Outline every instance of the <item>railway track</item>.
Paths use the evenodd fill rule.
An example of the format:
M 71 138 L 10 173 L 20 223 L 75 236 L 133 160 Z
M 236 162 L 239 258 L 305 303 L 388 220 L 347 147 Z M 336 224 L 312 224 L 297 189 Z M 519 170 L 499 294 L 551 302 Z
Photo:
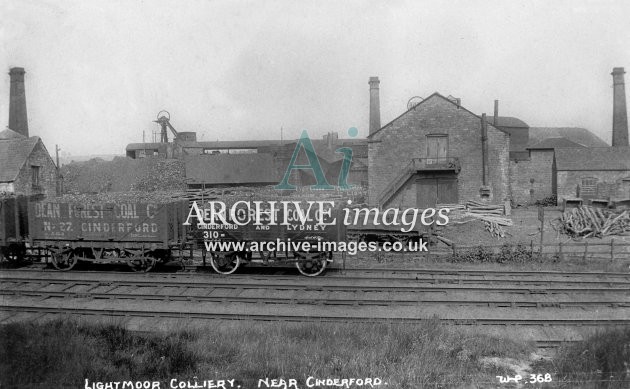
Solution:
M 582 272 L 534 271 L 459 270 L 437 269 L 380 269 L 360 268 L 343 270 L 334 268 L 328 270 L 326 274 L 318 278 L 320 280 L 337 279 L 341 278 L 347 281 L 358 280 L 382 282 L 386 280 L 396 282 L 410 280 L 434 284 L 439 283 L 473 284 L 478 282 L 499 284 L 534 285 L 542 286 L 547 285 L 602 286 L 630 286 L 630 273 Z M 257 277 L 276 280 L 285 279 L 291 280 L 295 279 L 296 272 L 292 269 L 268 267 L 245 268 L 241 273 L 231 274 L 229 279 L 243 279 L 250 280 Z M 208 278 L 221 278 L 225 276 L 215 274 L 205 266 L 187 266 L 184 271 L 155 271 L 145 274 L 149 277 L 169 276 L 175 274 L 182 275 L 190 275 L 203 274 Z M 66 274 L 80 275 L 109 274 L 119 274 L 123 276 L 133 274 L 128 271 L 94 270 L 74 270 Z M 4 269 L 0 271 L 8 274 L 23 272 L 57 273 L 57 270 L 39 267 L 32 268 Z
M 376 306 L 409 305 L 421 304 L 426 305 L 472 306 L 489 307 L 530 308 L 540 308 L 595 307 L 630 307 L 630 301 L 622 296 L 615 298 L 597 299 L 573 301 L 569 300 L 561 301 L 550 301 L 531 299 L 520 300 L 512 298 L 463 299 L 453 296 L 449 298 L 429 298 L 428 292 L 418 292 L 412 297 L 367 298 L 359 295 L 352 298 L 346 298 L 328 295 L 320 296 L 281 296 L 267 297 L 263 295 L 243 296 L 193 294 L 184 292 L 164 294 L 101 292 L 82 292 L 50 291 L 38 289 L 27 289 L 11 290 L 0 288 L 0 295 L 7 296 L 25 296 L 47 298 L 81 298 L 126 300 L 163 301 L 170 302 L 179 301 L 231 303 L 278 304 L 301 304 L 363 306 L 367 305 Z M 254 295 L 259 291 L 264 293 L 265 289 L 252 289 Z M 222 289 L 213 287 L 212 293 Z M 234 288 L 223 288 L 225 292 Z
M 252 313 L 190 312 L 179 312 L 168 310 L 112 309 L 107 310 L 92 308 L 58 307 L 42 307 L 26 305 L 13 305 L 9 306 L 0 306 L 0 311 L 11 312 L 49 314 L 49 313 L 67 315 L 73 314 L 78 315 L 102 315 L 106 312 L 109 316 L 126 318 L 130 317 L 188 319 L 239 320 L 283 321 L 292 322 L 327 322 L 350 323 L 359 321 L 354 318 L 331 315 L 283 315 Z M 579 319 L 557 318 L 548 319 L 514 318 L 509 319 L 501 318 L 479 318 L 461 319 L 382 317 L 373 317 L 359 320 L 363 323 L 420 323 L 429 320 L 438 320 L 446 324 L 459 325 L 490 325 L 494 326 L 502 325 L 551 326 L 555 325 L 568 326 L 620 326 L 630 324 L 630 319 Z
M 430 318 L 436 318 L 446 324 L 511 331 L 524 331 L 541 346 L 550 347 L 562 341 L 579 339 L 582 333 L 602 327 L 630 325 L 630 281 L 627 274 L 536 272 L 460 271 L 446 270 L 414 269 L 410 276 L 405 269 L 378 270 L 364 269 L 342 272 L 330 272 L 326 277 L 306 278 L 269 270 L 272 274 L 241 274 L 229 276 L 189 273 L 146 273 L 82 271 L 60 272 L 19 270 L 0 270 L 0 323 L 63 315 L 91 318 L 113 317 L 122 320 L 181 320 L 192 322 L 211 320 L 241 320 L 306 322 L 419 323 Z
M 4 283 L 36 282 L 43 283 L 57 283 L 71 282 L 91 285 L 114 286 L 149 287 L 153 286 L 183 288 L 212 288 L 221 287 L 234 290 L 257 289 L 265 288 L 278 290 L 344 292 L 441 292 L 490 292 L 520 294 L 551 294 L 584 293 L 596 294 L 607 293 L 624 293 L 630 296 L 630 283 L 614 281 L 522 281 L 516 284 L 511 280 L 416 279 L 398 280 L 397 284 L 392 284 L 391 279 L 383 279 L 378 282 L 370 279 L 352 278 L 319 279 L 315 280 L 292 277 L 274 277 L 270 279 L 265 277 L 228 276 L 208 277 L 190 277 L 180 278 L 171 274 L 166 276 L 158 275 L 145 275 L 137 276 L 127 273 L 128 280 L 115 279 L 122 275 L 108 273 L 108 279 L 102 275 L 97 278 L 95 273 L 89 273 L 90 279 L 85 274 L 69 273 L 48 273 L 53 277 L 36 277 L 28 275 L 24 277 L 10 277 L 0 274 L 0 279 Z M 506 283 L 510 286 L 500 286 Z

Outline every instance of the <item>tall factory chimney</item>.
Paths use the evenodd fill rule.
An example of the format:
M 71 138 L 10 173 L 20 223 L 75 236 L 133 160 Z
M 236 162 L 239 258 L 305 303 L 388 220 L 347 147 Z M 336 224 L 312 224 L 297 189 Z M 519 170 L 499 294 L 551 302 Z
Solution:
M 627 112 L 625 94 L 625 89 L 624 76 L 625 72 L 623 67 L 615 67 L 612 72 L 613 80 L 613 123 L 612 146 L 622 146 L 629 147 L 629 142 L 628 127 Z
M 9 117 L 9 128 L 29 138 L 25 93 L 24 78 L 25 73 L 24 68 L 18 67 L 10 68 L 10 94 Z
M 369 133 L 370 135 L 379 130 L 381 126 L 380 113 L 379 85 L 380 83 L 378 77 L 369 77 L 370 95 L 369 123 Z
M 494 100 L 494 108 L 493 123 L 492 123 L 495 127 L 499 127 L 499 121 L 498 117 L 499 113 L 499 100 Z

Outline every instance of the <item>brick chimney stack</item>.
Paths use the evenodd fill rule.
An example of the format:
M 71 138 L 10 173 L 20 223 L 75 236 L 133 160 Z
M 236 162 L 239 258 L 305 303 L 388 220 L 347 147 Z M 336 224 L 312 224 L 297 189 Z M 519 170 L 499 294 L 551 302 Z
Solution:
M 18 67 L 10 68 L 10 93 L 9 116 L 9 128 L 29 138 L 27 114 L 26 105 L 24 79 L 24 68 Z
M 369 133 L 370 135 L 377 131 L 381 128 L 380 110 L 379 87 L 380 82 L 378 77 L 369 77 L 370 95 L 369 123 Z
M 613 147 L 617 146 L 628 147 L 629 145 L 628 125 L 625 92 L 624 76 L 625 72 L 623 67 L 615 67 L 612 72 L 613 80 L 613 124 L 612 145 Z

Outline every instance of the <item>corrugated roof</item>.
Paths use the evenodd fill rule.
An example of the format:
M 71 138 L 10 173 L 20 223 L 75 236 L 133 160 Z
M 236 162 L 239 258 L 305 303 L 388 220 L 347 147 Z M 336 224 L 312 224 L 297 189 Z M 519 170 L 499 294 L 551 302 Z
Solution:
M 21 137 L 23 138 L 7 139 L 0 140 L 0 182 L 13 182 L 17 177 L 36 144 L 40 141 L 40 137 L 34 136 L 29 138 Z
M 548 138 L 563 137 L 571 141 L 587 147 L 608 147 L 609 145 L 590 131 L 584 128 L 570 127 L 530 127 L 529 134 L 530 139 L 528 145 L 532 145 Z
M 520 119 L 514 117 L 500 116 L 498 118 L 498 125 L 501 127 L 510 127 L 523 128 L 527 128 L 530 126 Z M 494 125 L 494 116 L 487 116 L 488 123 Z
M 555 150 L 556 168 L 559 171 L 575 170 L 580 171 L 626 170 L 630 172 L 630 147 L 604 147 L 600 148 L 560 148 Z
M 527 149 L 546 149 L 569 148 L 581 148 L 586 146 L 574 142 L 564 137 L 557 137 L 553 138 L 548 138 L 541 141 L 531 146 L 527 147 Z
M 201 155 L 189 156 L 185 158 L 186 174 L 187 179 L 190 183 L 221 184 L 275 183 L 280 181 L 273 162 L 273 157 L 269 154 L 264 153 L 260 154 L 231 154 Z

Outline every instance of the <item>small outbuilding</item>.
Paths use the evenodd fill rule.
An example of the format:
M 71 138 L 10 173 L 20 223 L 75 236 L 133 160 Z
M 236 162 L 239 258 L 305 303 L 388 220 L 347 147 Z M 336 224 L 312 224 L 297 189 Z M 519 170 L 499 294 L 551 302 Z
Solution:
M 601 148 L 560 148 L 555 150 L 553 169 L 557 180 L 557 186 L 558 202 L 561 203 L 563 199 L 580 197 L 584 200 L 595 199 L 626 200 L 630 198 L 630 147 L 603 147 Z
M 0 192 L 21 195 L 38 195 L 55 196 L 57 192 L 57 169 L 41 139 L 37 136 L 27 137 L 13 130 L 7 129 L 0 133 Z

